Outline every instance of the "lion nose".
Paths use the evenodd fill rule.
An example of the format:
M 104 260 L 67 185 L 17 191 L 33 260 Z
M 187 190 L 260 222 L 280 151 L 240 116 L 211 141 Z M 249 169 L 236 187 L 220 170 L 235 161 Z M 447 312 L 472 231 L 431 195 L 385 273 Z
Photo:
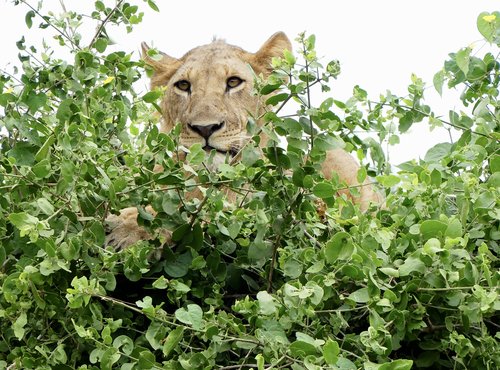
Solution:
M 224 124 L 224 120 L 223 122 L 216 124 L 188 124 L 189 128 L 201 135 L 204 139 L 208 139 L 214 133 L 222 128 Z

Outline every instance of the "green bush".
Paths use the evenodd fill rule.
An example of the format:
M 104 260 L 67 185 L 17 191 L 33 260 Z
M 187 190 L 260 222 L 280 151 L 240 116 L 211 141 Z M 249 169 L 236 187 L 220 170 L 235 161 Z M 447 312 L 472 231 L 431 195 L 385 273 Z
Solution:
M 268 81 L 256 81 L 258 93 L 265 95 L 283 87 L 266 101 L 276 109 L 266 112 L 264 129 L 270 138 L 262 159 L 255 154 L 259 129 L 249 120 L 249 130 L 256 135 L 243 152 L 241 163 L 222 166 L 220 173 L 209 172 L 201 163 L 210 159 L 200 147 L 192 146 L 185 164 L 175 160 L 178 133 L 160 134 L 157 128 L 159 91 L 138 95 L 133 86 L 145 73 L 144 64 L 125 52 L 108 52 L 107 26 L 113 24 L 131 29 L 143 19 L 138 7 L 119 0 L 113 9 L 97 0 L 92 17 L 101 23 L 90 45 L 82 45 L 77 26 L 88 19 L 70 11 L 63 20 L 34 7 L 29 9 L 25 20 L 28 28 L 41 21 L 40 28 L 56 33 L 60 48 L 69 50 L 71 57 L 57 60 L 48 46 L 41 52 L 19 41 L 21 71 L 0 76 L 0 127 L 6 132 L 0 139 L 0 369 L 326 369 L 494 369 L 500 367 L 499 325 L 500 155 L 499 150 L 500 12 L 479 14 L 477 27 L 486 41 L 480 57 L 470 46 L 450 55 L 432 82 L 440 94 L 445 87 L 462 90 L 461 106 L 444 120 L 423 103 L 425 83 L 414 75 L 405 98 L 388 93 L 375 102 L 357 85 L 348 101 L 336 101 L 327 93 L 330 80 L 340 73 L 337 61 L 322 65 L 315 55 L 314 36 L 299 35 L 297 55 L 274 61 L 276 71 Z M 385 209 L 364 213 L 335 192 L 345 185 L 321 177 L 318 170 L 326 150 L 343 145 L 365 164 L 358 173 L 359 180 L 374 175 L 387 199 Z M 400 164 L 396 173 L 386 161 L 381 147 L 394 143 L 414 124 L 451 127 L 462 132 L 457 142 L 440 143 L 429 150 L 424 159 Z M 161 237 L 117 252 L 105 246 L 104 217 L 127 206 L 139 206 L 139 222 L 152 231 L 165 228 L 173 231 L 173 245 L 165 246 Z M 226 202 L 224 190 L 229 187 L 242 195 L 237 205 Z M 187 199 L 186 195 L 195 184 L 203 189 L 204 199 Z M 281 116 L 283 107 L 295 104 L 297 114 Z M 317 107 L 310 100 L 311 91 L 323 98 Z M 143 209 L 151 204 L 158 213 L 154 218 Z M 159 163 L 165 169 L 159 175 L 152 170 Z M 280 86 L 284 74 L 291 78 L 288 84 Z M 319 199 L 326 205 L 318 212 Z

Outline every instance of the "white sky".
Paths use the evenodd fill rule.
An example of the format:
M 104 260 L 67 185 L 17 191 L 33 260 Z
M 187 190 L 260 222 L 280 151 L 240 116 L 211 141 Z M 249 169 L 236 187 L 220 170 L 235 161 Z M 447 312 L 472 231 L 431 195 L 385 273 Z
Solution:
M 449 53 L 481 40 L 481 36 L 476 28 L 476 19 L 480 12 L 499 10 L 500 0 L 345 0 L 341 1 L 315 0 L 302 1 L 290 0 L 255 0 L 242 2 L 226 0 L 201 1 L 187 0 L 166 1 L 156 0 L 160 13 L 152 12 L 144 2 L 136 0 L 128 0 L 141 6 L 145 13 L 143 23 L 137 26 L 132 34 L 119 33 L 109 28 L 111 36 L 122 50 L 139 51 L 140 41 L 145 41 L 170 55 L 179 57 L 193 47 L 210 42 L 214 36 L 220 37 L 249 51 L 256 51 L 269 36 L 279 30 L 284 31 L 292 40 L 302 31 L 316 35 L 318 55 L 323 56 L 325 64 L 332 59 L 340 59 L 342 71 L 330 94 L 336 99 L 348 99 L 353 86 L 359 84 L 374 99 L 378 98 L 378 94 L 389 89 L 395 94 L 404 95 L 412 73 L 418 74 L 431 87 L 433 76 L 442 66 Z M 22 5 L 14 7 L 10 1 L 0 0 L 0 69 L 17 60 L 17 50 L 15 44 L 24 33 L 28 44 L 38 44 L 41 33 L 46 38 L 53 33 L 38 30 L 39 19 L 33 19 L 33 28 L 28 32 L 23 18 L 28 9 Z M 392 163 L 397 164 L 409 159 L 421 157 L 435 143 L 448 140 L 447 132 L 430 131 L 415 126 L 410 133 L 402 136 L 401 144 L 390 149 Z M 428 89 L 426 101 L 430 106 L 436 106 L 447 116 L 448 109 L 461 108 L 456 95 L 446 92 L 443 100 L 432 89 Z M 79 10 L 93 8 L 93 0 L 65 0 L 67 10 Z M 60 12 L 59 0 L 45 0 L 56 12 Z M 93 35 L 93 28 L 82 31 L 87 44 Z M 111 5 L 115 2 L 107 0 L 106 4 Z

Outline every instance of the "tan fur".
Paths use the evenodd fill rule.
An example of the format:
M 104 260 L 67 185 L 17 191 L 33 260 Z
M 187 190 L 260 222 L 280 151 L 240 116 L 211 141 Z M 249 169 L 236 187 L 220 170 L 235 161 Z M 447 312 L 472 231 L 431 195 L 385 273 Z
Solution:
M 213 169 L 226 160 L 228 155 L 233 156 L 241 149 L 249 139 L 246 126 L 249 115 L 257 118 L 264 111 L 261 99 L 253 93 L 253 71 L 266 77 L 272 71 L 271 64 L 272 57 L 281 57 L 285 49 L 291 50 L 290 42 L 284 33 L 279 32 L 270 37 L 256 53 L 250 53 L 238 47 L 230 45 L 221 40 L 193 49 L 179 59 L 162 54 L 161 60 L 148 56 L 148 46 L 143 43 L 143 59 L 155 70 L 151 80 L 151 87 L 165 87 L 165 92 L 162 104 L 163 119 L 161 125 L 161 131 L 167 133 L 179 122 L 182 126 L 180 141 L 186 148 L 199 142 L 209 150 L 217 150 Z M 122 210 L 120 214 L 108 217 L 107 222 L 111 230 L 108 236 L 108 243 L 120 248 L 151 237 L 145 230 L 137 225 L 137 210 L 133 207 Z M 331 178 L 332 172 L 336 172 L 341 180 L 351 186 L 359 186 L 356 177 L 359 166 L 349 154 L 342 150 L 331 150 L 321 167 L 326 178 Z M 380 203 L 381 197 L 366 183 L 360 190 L 360 197 L 352 199 L 365 211 L 370 202 Z M 243 82 L 234 88 L 228 88 L 230 77 L 237 77 Z M 188 81 L 191 86 L 188 92 L 179 87 L 179 82 Z M 214 132 L 209 136 L 204 138 L 201 133 L 211 128 Z M 348 190 L 341 191 L 349 196 Z M 155 213 L 150 207 L 147 212 Z M 266 141 L 263 136 L 261 143 Z

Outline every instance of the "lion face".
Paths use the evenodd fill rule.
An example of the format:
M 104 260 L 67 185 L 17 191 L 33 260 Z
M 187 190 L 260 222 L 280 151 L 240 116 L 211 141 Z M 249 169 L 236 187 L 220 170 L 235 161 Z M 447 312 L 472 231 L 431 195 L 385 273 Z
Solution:
M 165 90 L 162 105 L 163 122 L 161 128 L 163 132 L 169 132 L 176 124 L 181 123 L 180 143 L 187 148 L 199 142 L 207 152 L 215 150 L 214 165 L 224 162 L 228 156 L 233 157 L 237 154 L 249 138 L 246 128 L 248 116 L 259 117 L 263 107 L 261 100 L 253 91 L 254 73 L 266 76 L 272 71 L 271 64 L 272 58 L 282 56 L 285 49 L 291 50 L 290 40 L 282 33 L 275 33 L 261 48 L 257 53 L 249 53 L 238 47 L 227 44 L 219 39 L 209 44 L 195 48 L 178 60 L 163 53 L 161 61 L 155 60 L 147 55 L 148 47 L 143 43 L 143 57 L 147 64 L 151 65 L 154 71 L 151 81 L 152 88 L 163 86 Z

